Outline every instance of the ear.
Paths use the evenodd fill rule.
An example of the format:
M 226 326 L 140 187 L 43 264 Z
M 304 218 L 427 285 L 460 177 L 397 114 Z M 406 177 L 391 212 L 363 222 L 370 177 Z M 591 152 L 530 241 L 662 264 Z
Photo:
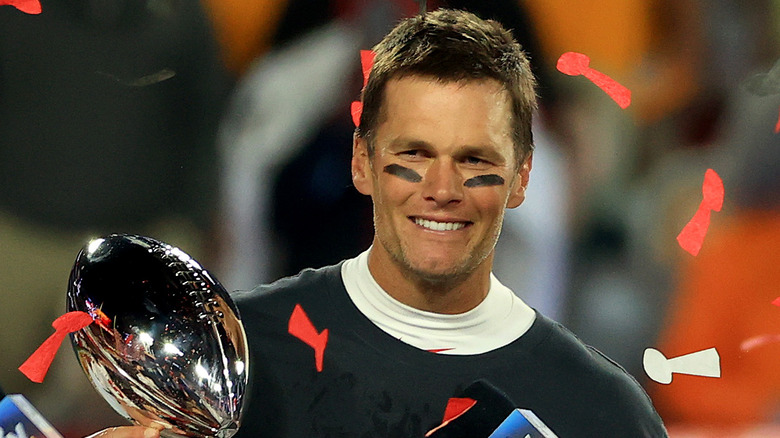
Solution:
M 351 171 L 353 184 L 360 193 L 366 195 L 373 195 L 373 182 L 371 165 L 368 153 L 368 149 L 367 140 L 355 134 L 353 137 L 353 150 L 351 164 Z
M 533 153 L 529 151 L 528 155 L 520 165 L 513 183 L 507 203 L 506 208 L 515 208 L 522 204 L 525 199 L 525 191 L 527 187 L 532 166 L 532 161 Z

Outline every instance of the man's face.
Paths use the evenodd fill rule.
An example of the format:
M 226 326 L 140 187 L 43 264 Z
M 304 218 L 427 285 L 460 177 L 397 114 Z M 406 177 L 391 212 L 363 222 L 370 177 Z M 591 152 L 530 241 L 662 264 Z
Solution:
M 403 271 L 431 281 L 439 281 L 470 274 L 491 256 L 501 228 L 505 208 L 514 208 L 522 203 L 530 169 L 530 156 L 517 168 L 510 123 L 512 119 L 510 97 L 497 81 L 487 80 L 442 83 L 426 77 L 412 76 L 388 81 L 380 122 L 374 133 L 374 157 L 368 157 L 366 139 L 356 139 L 353 160 L 353 180 L 360 193 L 371 195 L 374 203 L 375 240 L 374 250 L 382 252 L 385 260 L 392 260 Z M 489 260 L 484 266 L 491 268 Z

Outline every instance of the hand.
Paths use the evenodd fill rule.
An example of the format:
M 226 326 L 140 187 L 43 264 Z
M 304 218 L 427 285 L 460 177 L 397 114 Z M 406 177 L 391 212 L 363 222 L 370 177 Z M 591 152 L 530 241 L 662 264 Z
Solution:
M 160 436 L 159 430 L 153 428 L 140 426 L 124 426 L 120 427 L 116 427 L 108 428 L 87 437 L 85 438 L 159 438 Z

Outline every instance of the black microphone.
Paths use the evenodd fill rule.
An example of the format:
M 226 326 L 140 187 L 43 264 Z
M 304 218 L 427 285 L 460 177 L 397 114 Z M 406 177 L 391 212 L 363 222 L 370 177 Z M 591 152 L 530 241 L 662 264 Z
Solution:
M 507 395 L 485 380 L 478 380 L 467 387 L 457 398 L 473 401 L 473 403 L 464 403 L 465 411 L 456 414 L 450 419 L 445 419 L 444 423 L 428 432 L 425 438 L 558 438 L 531 410 L 516 408 Z

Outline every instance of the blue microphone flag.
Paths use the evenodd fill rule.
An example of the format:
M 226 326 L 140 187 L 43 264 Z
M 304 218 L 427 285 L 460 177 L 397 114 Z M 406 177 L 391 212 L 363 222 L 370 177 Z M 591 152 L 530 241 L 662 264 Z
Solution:
M 525 409 L 515 409 L 491 434 L 488 438 L 558 438 L 556 434 L 537 417 L 532 411 Z
M 11 394 L 0 400 L 0 438 L 64 438 L 54 428 L 32 405 L 25 397 L 19 394 Z

